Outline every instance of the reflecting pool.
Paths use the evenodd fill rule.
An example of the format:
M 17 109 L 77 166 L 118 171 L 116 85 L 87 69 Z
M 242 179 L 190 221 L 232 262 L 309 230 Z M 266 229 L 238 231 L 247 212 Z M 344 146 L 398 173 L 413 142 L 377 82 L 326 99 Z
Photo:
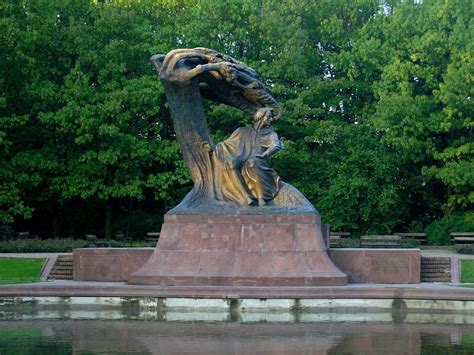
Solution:
M 234 322 L 184 322 L 129 320 L 45 320 L 23 321 L 0 321 L 0 354 L 64 354 L 115 353 L 167 354 L 375 354 L 474 354 L 474 326 L 459 324 L 418 324 L 386 322 L 281 322 L 277 323 L 259 322 L 252 323 Z

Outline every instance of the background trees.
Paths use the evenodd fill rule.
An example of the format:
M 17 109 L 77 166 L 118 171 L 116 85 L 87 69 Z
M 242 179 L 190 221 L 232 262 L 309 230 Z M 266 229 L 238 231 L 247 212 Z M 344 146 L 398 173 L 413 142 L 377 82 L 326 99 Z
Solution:
M 422 2 L 317 0 L 311 1 L 228 1 L 208 0 L 80 1 L 7 0 L 0 4 L 0 220 L 18 228 L 62 236 L 93 231 L 106 234 L 125 229 L 137 235 L 159 227 L 163 213 L 179 201 L 190 185 L 174 137 L 162 88 L 148 61 L 150 55 L 180 47 L 206 46 L 230 54 L 257 69 L 286 110 L 276 129 L 286 144 L 286 149 L 275 156 L 273 162 L 282 178 L 300 188 L 319 209 L 325 222 L 334 228 L 362 233 L 421 229 L 442 216 L 457 215 L 469 218 L 473 200 L 472 120 L 473 112 L 473 11 L 470 2 L 426 0 Z M 219 140 L 248 119 L 234 109 L 208 103 L 211 130 Z

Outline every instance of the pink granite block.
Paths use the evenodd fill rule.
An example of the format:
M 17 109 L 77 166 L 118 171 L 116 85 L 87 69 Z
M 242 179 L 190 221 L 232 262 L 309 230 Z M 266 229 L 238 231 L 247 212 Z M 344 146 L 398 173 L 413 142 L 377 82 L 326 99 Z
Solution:
M 134 272 L 144 265 L 153 253 L 153 248 L 147 248 L 125 249 L 119 248 L 99 248 L 95 249 L 75 249 L 73 255 L 73 279 L 77 281 L 125 281 L 130 273 Z
M 241 224 L 241 232 L 238 241 L 236 245 L 236 251 L 259 251 L 263 250 L 264 240 L 262 235 L 262 231 L 264 227 L 264 224 Z
M 270 276 L 275 277 L 298 278 L 305 278 L 305 259 L 302 253 L 286 252 L 274 252 L 267 256 L 268 259 L 271 266 L 271 271 Z
M 330 255 L 335 264 L 343 271 L 347 273 L 349 277 L 349 282 L 360 283 L 420 283 L 420 253 L 418 249 L 330 249 Z
M 319 228 L 314 224 L 305 224 L 299 223 L 295 225 L 296 245 L 296 250 L 307 251 L 326 251 L 326 246 L 323 238 L 321 233 L 319 232 Z
M 263 246 L 262 250 L 267 251 L 295 251 L 295 229 L 294 224 L 282 223 L 276 224 L 265 224 L 260 232 L 263 240 Z
M 266 262 L 265 254 L 261 252 L 256 252 L 250 251 L 248 252 L 240 252 L 235 256 L 234 267 L 232 271 L 234 275 L 256 278 L 263 275 L 268 275 L 272 273 L 272 265 Z
M 205 246 L 202 250 L 234 250 L 236 242 L 238 242 L 240 235 L 240 226 L 233 224 L 225 224 L 217 224 L 209 225 L 209 231 L 210 235 L 208 240 L 201 240 Z M 200 235 L 204 235 L 203 231 Z
M 207 216 L 177 215 L 172 218 L 165 217 L 166 225 L 160 237 L 160 242 L 149 261 L 136 272 L 130 275 L 129 282 L 136 284 L 156 284 L 169 285 L 172 281 L 177 285 L 198 285 L 201 281 L 202 285 L 316 285 L 320 282 L 326 285 L 339 285 L 345 283 L 347 279 L 345 274 L 339 271 L 327 256 L 318 226 L 315 221 L 319 222 L 319 216 L 312 214 L 306 215 L 237 215 L 231 216 L 211 215 Z M 311 276 L 309 281 L 305 275 L 309 263 L 315 269 L 331 271 L 329 277 Z M 305 253 L 306 250 L 314 250 L 326 255 L 312 258 Z M 182 225 L 178 232 L 168 228 L 173 225 Z M 161 249 L 162 242 L 166 248 Z M 167 236 L 172 233 L 172 237 Z
M 177 224 L 169 223 L 164 223 L 161 230 L 160 237 L 158 242 L 160 249 L 165 250 L 173 250 L 177 249 L 183 232 L 183 225 L 176 223 Z
M 201 251 L 200 254 L 200 262 L 199 266 L 196 271 L 196 276 L 201 277 L 227 277 L 231 275 L 234 268 L 235 260 L 235 255 L 233 252 L 225 251 L 217 253 L 210 251 Z
M 409 274 L 409 261 L 395 256 L 386 256 L 382 258 L 379 258 L 372 255 L 370 258 L 371 260 L 371 269 L 369 281 L 377 283 L 381 280 L 385 279 L 387 283 L 392 283 L 400 278 L 400 276 Z

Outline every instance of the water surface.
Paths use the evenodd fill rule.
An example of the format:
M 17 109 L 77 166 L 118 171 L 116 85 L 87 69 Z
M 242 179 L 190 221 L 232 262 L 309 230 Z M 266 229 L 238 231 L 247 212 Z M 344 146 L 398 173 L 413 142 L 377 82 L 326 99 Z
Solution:
M 318 322 L 267 323 L 213 322 L 174 322 L 115 320 L 39 320 L 35 321 L 0 321 L 0 354 L 66 354 L 115 353 L 164 354 L 470 354 L 474 353 L 474 325 L 388 323 L 368 322 Z

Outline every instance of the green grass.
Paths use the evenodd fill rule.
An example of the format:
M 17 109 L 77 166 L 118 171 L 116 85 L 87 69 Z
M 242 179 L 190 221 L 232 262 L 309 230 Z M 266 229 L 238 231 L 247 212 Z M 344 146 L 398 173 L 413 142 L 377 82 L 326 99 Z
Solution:
M 474 282 L 474 260 L 461 260 L 461 282 Z
M 0 258 L 0 284 L 12 284 L 23 283 L 38 282 L 40 278 L 40 274 L 45 260 L 44 258 L 38 259 L 16 258 Z

